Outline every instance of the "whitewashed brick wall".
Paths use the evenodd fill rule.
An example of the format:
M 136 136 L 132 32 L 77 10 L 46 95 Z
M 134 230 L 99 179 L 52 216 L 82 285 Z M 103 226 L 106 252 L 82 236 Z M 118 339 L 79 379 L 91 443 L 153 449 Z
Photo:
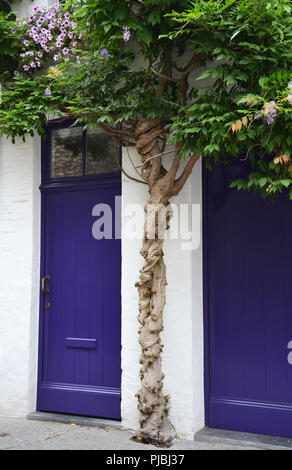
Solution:
M 40 182 L 40 164 L 39 160 L 40 152 L 40 144 L 39 139 L 30 139 L 25 143 L 19 141 L 14 145 L 8 140 L 2 138 L 0 148 L 0 333 L 0 414 L 14 416 L 24 414 L 33 409 L 36 380 L 37 315 L 39 263 L 37 254 L 39 250 L 39 217 L 40 211 L 38 186 Z

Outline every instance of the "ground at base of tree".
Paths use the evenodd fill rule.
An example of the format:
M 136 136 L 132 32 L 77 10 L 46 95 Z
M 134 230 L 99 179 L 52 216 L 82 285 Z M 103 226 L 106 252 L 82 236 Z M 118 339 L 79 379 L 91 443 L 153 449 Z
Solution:
M 0 450 L 116 450 L 155 450 L 160 452 L 157 447 L 133 441 L 131 439 L 136 433 L 124 430 L 108 429 L 93 427 L 76 425 L 75 423 L 68 424 L 53 422 L 34 421 L 23 418 L 16 418 L 0 417 Z M 221 443 L 213 443 L 178 439 L 172 447 L 165 451 L 179 450 L 255 450 L 260 448 L 255 446 L 236 445 Z

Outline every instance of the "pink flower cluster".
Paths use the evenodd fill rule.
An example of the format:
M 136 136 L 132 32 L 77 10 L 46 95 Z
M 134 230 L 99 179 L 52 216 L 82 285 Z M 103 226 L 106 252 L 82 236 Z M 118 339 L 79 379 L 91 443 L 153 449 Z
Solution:
M 75 55 L 78 41 L 82 39 L 82 33 L 77 33 L 77 22 L 71 21 L 69 12 L 63 12 L 62 6 L 58 3 L 54 3 L 53 5 L 47 8 L 42 8 L 37 6 L 33 8 L 33 13 L 17 24 L 16 28 L 19 28 L 22 34 L 21 38 L 25 49 L 28 49 L 24 53 L 20 54 L 23 70 L 27 72 L 41 67 L 43 59 L 44 62 L 51 58 L 56 62 L 68 61 L 70 54 Z

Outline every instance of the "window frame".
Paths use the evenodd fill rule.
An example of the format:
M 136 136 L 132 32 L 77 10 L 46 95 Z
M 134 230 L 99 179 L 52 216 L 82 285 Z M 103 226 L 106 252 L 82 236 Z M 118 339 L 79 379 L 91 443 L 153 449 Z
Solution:
M 45 132 L 46 136 L 42 139 L 42 154 L 43 158 L 42 165 L 42 183 L 60 183 L 84 181 L 89 181 L 101 179 L 102 180 L 118 176 L 119 178 L 121 172 L 119 168 L 115 171 L 107 173 L 101 173 L 86 175 L 87 156 L 86 151 L 87 151 L 86 142 L 86 129 L 83 129 L 82 134 L 82 175 L 73 176 L 53 177 L 51 175 L 52 151 L 52 131 L 62 129 L 67 129 L 71 127 L 83 127 L 83 124 L 74 124 L 74 119 L 58 120 L 49 121 L 45 127 Z M 119 159 L 121 163 L 121 147 L 119 147 Z

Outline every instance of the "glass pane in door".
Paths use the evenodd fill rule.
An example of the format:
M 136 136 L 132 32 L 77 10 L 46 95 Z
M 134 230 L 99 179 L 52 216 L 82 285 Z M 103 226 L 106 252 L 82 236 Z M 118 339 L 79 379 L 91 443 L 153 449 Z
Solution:
M 92 129 L 88 129 L 86 138 L 87 144 L 87 157 L 86 174 L 88 175 L 104 173 L 109 173 L 119 171 L 116 162 L 116 146 L 115 139 L 107 134 L 101 129 L 97 128 Z
M 51 137 L 52 152 L 51 155 L 51 178 L 82 176 L 82 170 L 83 166 L 82 161 L 82 148 L 83 150 L 82 140 L 83 132 L 82 127 L 71 127 L 67 128 L 52 130 Z

